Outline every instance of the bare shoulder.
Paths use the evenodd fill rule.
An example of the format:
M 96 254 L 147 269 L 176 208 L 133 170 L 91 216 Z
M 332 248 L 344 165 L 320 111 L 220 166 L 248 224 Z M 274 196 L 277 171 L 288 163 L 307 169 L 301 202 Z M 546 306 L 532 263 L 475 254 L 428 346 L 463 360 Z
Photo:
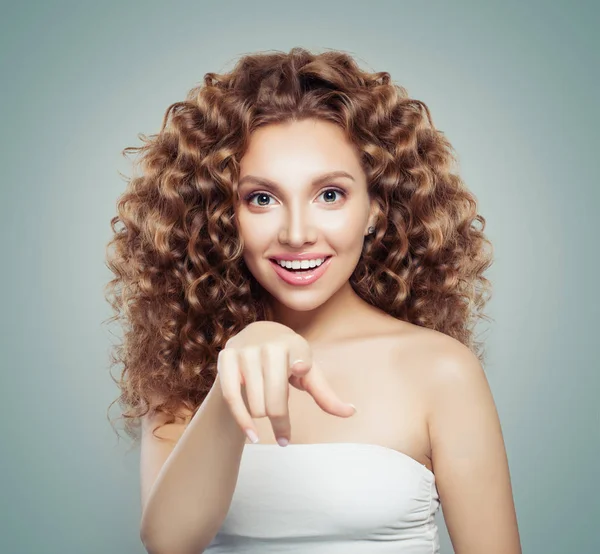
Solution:
M 420 379 L 428 407 L 427 421 L 430 440 L 432 465 L 448 531 L 455 550 L 463 552 L 511 553 L 516 554 L 521 552 L 507 456 L 500 422 L 495 403 L 483 368 L 476 354 L 456 339 L 435 331 L 423 329 L 414 331 L 411 354 L 426 363 L 417 364 L 421 373 Z
M 427 420 L 432 452 L 435 448 L 435 440 L 441 441 L 439 424 L 442 418 L 445 422 L 444 432 L 448 431 L 447 426 L 454 422 L 457 426 L 462 425 L 456 411 L 448 412 L 454 404 L 459 405 L 467 400 L 473 410 L 476 405 L 491 416 L 495 417 L 495 407 L 491 391 L 483 368 L 476 354 L 465 345 L 453 337 L 434 330 L 404 322 L 395 341 L 394 358 L 401 364 L 409 369 L 411 379 L 422 394 L 422 400 L 426 406 Z
M 476 355 L 466 346 L 456 339 L 438 331 L 406 322 L 400 322 L 395 332 L 388 338 L 392 351 L 405 360 L 413 367 L 417 376 L 430 388 L 454 377 L 471 375 L 471 377 L 483 375 L 483 370 Z
M 409 343 L 412 347 L 411 354 L 421 354 L 434 359 L 454 356 L 471 352 L 468 348 L 459 341 L 448 335 L 438 331 L 411 323 L 403 321 L 399 321 L 396 327 L 396 337 L 402 343 Z
M 468 347 L 456 339 L 443 333 L 430 329 L 413 326 L 409 339 L 410 346 L 407 353 L 411 358 L 426 395 L 429 416 L 430 430 L 435 420 L 435 416 L 443 410 L 446 402 L 459 402 L 468 399 L 473 402 L 477 401 L 487 406 L 487 410 L 495 410 L 492 394 L 482 365 L 476 354 Z
M 450 366 L 459 366 L 466 360 L 475 361 L 476 357 L 467 347 L 457 340 L 441 332 L 403 321 L 398 321 L 394 323 L 388 324 L 388 332 L 380 335 L 387 345 L 385 349 L 393 359 L 395 369 L 402 367 L 406 369 L 425 385 L 430 386 L 435 380 L 444 378 L 444 373 L 449 371 Z

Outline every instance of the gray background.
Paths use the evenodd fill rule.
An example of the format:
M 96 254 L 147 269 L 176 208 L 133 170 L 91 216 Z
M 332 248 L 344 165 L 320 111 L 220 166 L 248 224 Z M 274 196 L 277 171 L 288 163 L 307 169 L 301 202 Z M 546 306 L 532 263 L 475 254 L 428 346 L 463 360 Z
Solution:
M 179 99 L 208 72 L 230 69 L 239 55 L 260 50 L 287 50 L 295 46 L 346 50 L 366 68 L 389 71 L 393 79 L 430 107 L 436 127 L 445 132 L 458 152 L 464 179 L 479 201 L 495 251 L 495 263 L 487 275 L 495 285 L 487 312 L 495 321 L 487 327 L 488 361 L 486 370 L 503 426 L 524 553 L 600 553 L 598 468 L 599 440 L 597 333 L 598 228 L 593 219 L 598 211 L 598 9 L 590 2 L 382 2 L 198 2 L 100 2 L 4 3 L 0 20 L 2 148 L 1 225 L 2 250 L 1 417 L 2 455 L 0 518 L 0 553 L 140 553 L 139 452 L 118 441 L 105 416 L 118 391 L 108 375 L 108 351 L 115 338 L 101 322 L 111 315 L 101 289 L 112 276 L 104 265 L 104 248 L 111 235 L 109 221 L 131 165 L 119 154 L 124 147 L 141 144 L 136 134 L 158 132 L 166 106 Z M 438 513 L 443 554 L 452 552 L 442 513 Z

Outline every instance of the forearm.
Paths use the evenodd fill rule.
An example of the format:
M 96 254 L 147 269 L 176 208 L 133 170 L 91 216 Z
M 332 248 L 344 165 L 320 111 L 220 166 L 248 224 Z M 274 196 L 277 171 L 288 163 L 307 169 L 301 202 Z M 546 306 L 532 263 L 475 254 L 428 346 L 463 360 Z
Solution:
M 147 550 L 152 554 L 198 554 L 210 543 L 218 531 L 229 509 L 236 484 L 246 436 L 234 419 L 222 395 L 218 376 L 214 385 L 199 409 L 191 420 L 165 464 L 152 489 L 142 517 L 140 536 Z

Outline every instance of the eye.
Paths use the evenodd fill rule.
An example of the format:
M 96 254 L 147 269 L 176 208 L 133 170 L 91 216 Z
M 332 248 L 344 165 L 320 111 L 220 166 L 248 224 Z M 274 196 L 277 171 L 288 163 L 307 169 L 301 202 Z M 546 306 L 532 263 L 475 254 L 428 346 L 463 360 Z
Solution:
M 265 192 L 261 192 L 257 191 L 249 194 L 245 197 L 245 201 L 250 204 L 255 198 L 259 198 L 262 200 L 266 199 L 273 198 L 271 195 Z M 336 188 L 328 188 L 322 192 L 319 196 L 327 194 L 329 199 L 333 198 L 332 197 L 332 193 L 335 195 L 340 195 L 344 198 L 346 198 L 347 194 L 344 190 Z M 252 204 L 255 206 L 269 206 L 265 203 L 260 203 L 258 204 Z M 333 201 L 326 201 L 327 204 L 331 204 L 335 202 L 335 196 Z
M 253 199 L 258 197 L 267 198 L 273 198 L 270 194 L 262 192 L 255 192 L 251 193 L 244 198 L 247 203 L 251 203 Z M 259 206 L 265 206 L 265 204 L 259 204 Z
M 336 188 L 331 188 L 324 190 L 320 195 L 320 196 L 328 194 L 328 198 L 331 198 L 332 192 L 334 195 L 338 195 L 344 198 L 347 196 L 346 192 L 340 189 Z M 330 204 L 335 202 L 326 201 L 326 203 Z

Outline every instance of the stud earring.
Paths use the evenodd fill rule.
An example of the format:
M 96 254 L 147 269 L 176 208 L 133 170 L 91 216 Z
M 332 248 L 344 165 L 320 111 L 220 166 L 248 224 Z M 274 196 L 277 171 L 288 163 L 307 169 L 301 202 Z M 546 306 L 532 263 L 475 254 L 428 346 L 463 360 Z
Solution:
M 370 226 L 368 229 L 368 234 L 372 234 L 375 230 L 375 227 L 374 226 Z

